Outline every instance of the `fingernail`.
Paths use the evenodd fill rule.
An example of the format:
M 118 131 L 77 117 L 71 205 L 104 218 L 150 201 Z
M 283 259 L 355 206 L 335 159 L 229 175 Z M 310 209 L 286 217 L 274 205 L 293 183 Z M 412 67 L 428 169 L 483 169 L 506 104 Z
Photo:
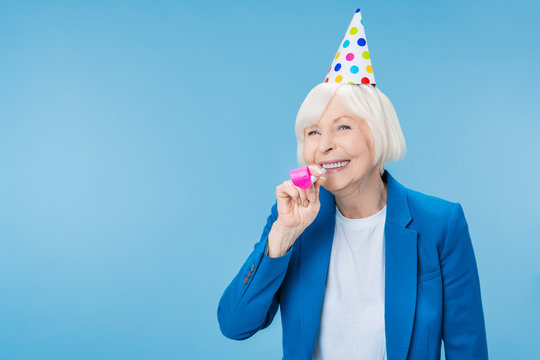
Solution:
M 326 169 L 323 167 L 321 170 L 321 171 L 323 175 L 326 174 Z

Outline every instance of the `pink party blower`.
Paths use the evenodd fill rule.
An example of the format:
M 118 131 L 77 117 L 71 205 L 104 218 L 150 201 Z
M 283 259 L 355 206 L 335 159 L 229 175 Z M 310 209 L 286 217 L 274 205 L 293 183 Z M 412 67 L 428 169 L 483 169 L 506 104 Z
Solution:
M 311 175 L 308 165 L 304 167 L 298 168 L 290 171 L 290 176 L 292 181 L 294 185 L 300 188 L 305 189 L 309 188 L 313 183 L 317 181 L 318 177 Z M 326 168 L 322 168 L 323 176 L 326 172 Z

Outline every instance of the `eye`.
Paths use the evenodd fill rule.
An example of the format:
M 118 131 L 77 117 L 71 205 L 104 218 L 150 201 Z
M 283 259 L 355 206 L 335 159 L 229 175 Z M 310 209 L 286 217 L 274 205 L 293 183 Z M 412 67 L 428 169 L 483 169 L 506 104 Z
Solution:
M 351 127 L 347 125 L 341 125 L 337 128 L 340 129 L 344 127 L 348 129 L 351 129 Z M 307 136 L 309 136 L 314 133 L 318 133 L 318 131 L 314 130 L 309 132 L 308 132 Z

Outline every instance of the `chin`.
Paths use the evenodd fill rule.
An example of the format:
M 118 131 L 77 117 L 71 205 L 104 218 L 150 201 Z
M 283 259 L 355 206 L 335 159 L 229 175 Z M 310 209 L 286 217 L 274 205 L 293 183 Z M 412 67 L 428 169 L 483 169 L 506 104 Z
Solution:
M 329 190 L 336 191 L 346 188 L 350 183 L 350 179 L 330 179 L 328 176 L 327 179 L 323 185 L 325 189 Z

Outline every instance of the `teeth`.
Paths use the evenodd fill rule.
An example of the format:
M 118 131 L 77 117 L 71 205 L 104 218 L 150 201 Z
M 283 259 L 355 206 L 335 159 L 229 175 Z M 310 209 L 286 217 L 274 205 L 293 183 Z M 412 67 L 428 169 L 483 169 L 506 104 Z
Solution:
M 327 169 L 328 169 L 341 167 L 345 165 L 351 161 L 344 161 L 342 162 L 335 163 L 323 164 L 323 167 Z

